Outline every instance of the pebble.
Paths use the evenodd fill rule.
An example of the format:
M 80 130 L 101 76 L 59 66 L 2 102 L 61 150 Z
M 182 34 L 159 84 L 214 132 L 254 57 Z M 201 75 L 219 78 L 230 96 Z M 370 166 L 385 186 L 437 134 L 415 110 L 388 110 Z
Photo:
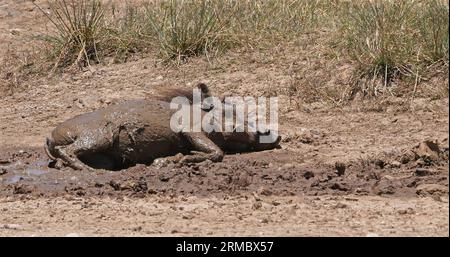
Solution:
M 257 201 L 253 204 L 252 209 L 257 210 L 261 209 L 262 205 L 261 201 Z
M 439 147 L 437 143 L 437 142 L 428 141 L 424 141 L 420 143 L 416 151 L 417 155 L 423 158 L 430 159 L 435 161 L 439 159 Z
M 303 173 L 303 177 L 308 180 L 309 179 L 314 177 L 314 173 L 311 171 L 306 171 Z
M 394 161 L 391 163 L 391 167 L 394 168 L 400 168 L 401 167 L 401 163 L 397 161 Z
M 444 186 L 445 185 L 433 184 L 424 184 L 417 186 L 416 191 L 416 193 L 419 195 L 428 195 L 426 194 L 435 195 L 433 194 L 439 195 L 443 195 L 448 194 L 448 187 Z
M 347 208 L 348 206 L 349 205 L 340 202 L 338 203 L 333 207 L 339 209 Z
M 432 171 L 428 170 L 430 169 L 422 168 L 417 168 L 415 171 L 415 175 L 420 176 L 427 176 L 432 175 Z
M 21 225 L 17 224 L 5 224 L 1 226 L 0 225 L 0 229 L 18 230 L 21 230 L 22 229 Z

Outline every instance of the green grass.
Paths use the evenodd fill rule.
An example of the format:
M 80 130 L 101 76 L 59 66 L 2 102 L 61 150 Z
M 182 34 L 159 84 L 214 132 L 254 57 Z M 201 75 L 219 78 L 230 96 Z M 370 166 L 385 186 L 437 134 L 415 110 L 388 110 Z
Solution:
M 129 56 L 138 53 L 156 52 L 163 60 L 172 60 L 183 61 L 192 56 L 209 56 L 221 53 L 231 48 L 269 46 L 287 40 L 292 40 L 305 31 L 318 25 L 324 14 L 325 7 L 330 7 L 322 0 L 246 0 L 242 1 L 198 0 L 184 0 L 148 1 L 138 4 L 127 3 L 125 7 L 113 5 L 103 6 L 100 0 L 63 0 L 50 2 L 51 15 L 44 12 L 57 31 L 46 36 L 51 48 L 49 55 L 57 67 L 63 67 L 75 64 L 86 67 L 91 61 L 100 62 L 102 57 L 111 56 L 124 60 Z
M 165 2 L 154 4 L 147 4 L 145 7 L 145 16 L 150 37 L 156 44 L 159 54 L 166 59 L 173 59 L 182 61 L 191 56 L 208 55 L 213 52 L 225 50 L 230 44 L 228 40 L 230 33 L 230 22 L 233 17 L 229 16 L 229 3 L 225 1 L 211 1 L 207 0 L 187 1 L 170 0 Z
M 448 36 L 449 10 L 447 2 L 438 0 L 418 1 L 412 0 L 406 1 L 373 0 L 367 1 L 348 2 L 346 6 L 342 8 L 339 14 L 339 33 L 344 39 L 344 49 L 350 58 L 358 62 L 360 71 L 363 75 L 374 76 L 381 76 L 388 83 L 395 78 L 404 75 L 416 76 L 420 73 L 424 73 L 428 66 L 437 62 L 443 62 L 448 68 Z
M 45 38 L 49 43 L 51 47 L 49 55 L 55 62 L 54 67 L 66 66 L 76 64 L 82 66 L 90 65 L 90 61 L 99 62 L 99 46 L 102 40 L 103 30 L 105 28 L 104 17 L 105 9 L 100 0 L 82 0 L 78 1 L 70 0 L 49 1 L 50 14 L 44 11 L 43 12 L 54 26 L 57 34 L 49 35 Z
M 303 35 L 314 34 L 321 34 L 321 41 L 316 41 L 317 56 L 331 56 L 351 62 L 357 66 L 354 76 L 358 82 L 382 80 L 385 88 L 397 79 L 411 80 L 415 85 L 433 74 L 436 68 L 448 74 L 449 20 L 449 6 L 446 0 L 363 0 L 359 1 L 337 0 L 333 1 L 319 0 L 160 0 L 103 5 L 101 0 L 60 0 L 50 2 L 50 14 L 44 13 L 55 27 L 46 38 L 48 45 L 48 51 L 44 51 L 56 68 L 65 68 L 77 65 L 81 67 L 103 62 L 107 58 L 112 58 L 119 62 L 127 61 L 129 57 L 137 57 L 148 55 L 156 56 L 165 61 L 172 61 L 182 63 L 195 56 L 205 56 L 209 58 L 229 50 L 260 51 L 304 39 Z
M 431 0 L 424 3 L 422 8 L 420 8 L 417 14 L 417 27 L 420 33 L 420 41 L 423 46 L 423 51 L 422 55 L 424 60 L 430 63 L 441 61 L 447 62 L 448 67 L 449 51 L 449 7 L 447 1 L 437 0 Z

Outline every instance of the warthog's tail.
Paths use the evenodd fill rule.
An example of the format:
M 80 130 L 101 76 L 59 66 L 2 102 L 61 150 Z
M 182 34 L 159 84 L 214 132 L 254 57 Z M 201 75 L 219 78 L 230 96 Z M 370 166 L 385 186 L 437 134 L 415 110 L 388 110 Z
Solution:
M 54 156 L 55 155 L 51 153 L 53 153 L 55 149 L 54 148 L 54 143 L 51 139 L 47 138 L 46 137 L 46 142 L 44 146 L 44 149 L 46 153 L 50 159 L 54 160 L 58 159 Z

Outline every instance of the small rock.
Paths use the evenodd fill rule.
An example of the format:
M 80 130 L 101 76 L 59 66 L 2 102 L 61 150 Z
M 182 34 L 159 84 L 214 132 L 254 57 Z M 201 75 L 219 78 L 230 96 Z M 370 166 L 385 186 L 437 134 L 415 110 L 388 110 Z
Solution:
M 422 167 L 426 165 L 426 162 L 422 159 L 424 158 L 420 158 L 416 160 L 415 165 L 417 167 Z
M 187 215 L 183 215 L 182 218 L 188 220 L 190 220 L 194 218 L 194 215 L 190 214 L 185 214 Z
M 159 180 L 162 182 L 168 182 L 170 180 L 170 176 L 167 174 L 162 174 L 159 176 Z
M 400 161 L 402 164 L 407 164 L 408 162 L 416 160 L 416 155 L 413 151 L 409 150 L 405 152 L 401 155 Z
M 261 223 L 267 224 L 269 221 L 267 218 L 263 218 L 261 221 Z
M 304 144 L 310 144 L 314 142 L 314 138 L 311 132 L 307 131 L 304 132 L 298 136 L 300 142 Z
M 416 187 L 416 193 L 419 195 L 443 195 L 448 194 L 448 187 L 447 187 L 443 185 L 435 184 L 422 184 Z
M 436 194 L 434 194 L 430 197 L 432 197 L 432 199 L 438 202 L 444 202 L 440 196 Z
M 258 193 L 257 192 L 253 192 L 253 196 L 255 201 L 261 201 L 261 199 Z
M 145 178 L 141 178 L 140 180 L 134 183 L 133 184 L 132 189 L 136 192 L 144 192 L 148 191 L 148 187 L 147 182 L 143 179 Z
M 409 209 L 401 209 L 396 212 L 401 215 L 409 214 L 413 214 L 415 213 L 413 209 L 411 208 L 407 208 Z
M 335 165 L 336 172 L 338 175 L 339 176 L 345 175 L 344 174 L 346 169 L 346 165 L 345 164 L 340 162 L 336 162 Z
M 335 183 L 331 185 L 330 188 L 334 190 L 344 191 L 348 191 L 348 188 L 342 183 Z
M 281 203 L 274 200 L 273 202 L 272 200 L 272 205 L 277 206 L 279 206 Z
M 147 193 L 150 194 L 157 194 L 157 191 L 154 189 L 148 189 Z
M 407 210 L 398 210 L 397 213 L 402 215 L 407 214 Z
M 252 209 L 257 210 L 261 209 L 262 205 L 261 201 L 258 201 L 254 203 L 252 207 Z
M 284 164 L 282 167 L 282 169 L 286 170 L 290 170 L 294 168 L 294 164 L 292 163 L 286 163 L 288 164 Z
M 306 171 L 303 173 L 303 177 L 308 180 L 309 180 L 309 179 L 314 177 L 314 173 L 311 171 Z
M 428 141 L 428 140 L 419 144 L 419 145 L 416 150 L 416 154 L 420 157 L 424 159 L 428 159 L 433 161 L 437 161 L 439 158 L 439 153 L 440 151 L 437 142 Z
M 109 183 L 109 184 L 113 189 L 117 191 L 120 190 L 121 186 L 120 183 L 117 182 L 113 180 L 112 179 Z
M 400 168 L 401 167 L 401 163 L 397 161 L 394 161 L 390 164 L 392 168 Z
M 0 171 L 0 175 L 3 175 L 7 173 L 7 170 L 5 168 L 1 168 Z
M 416 168 L 415 173 L 416 176 L 428 176 L 433 174 L 433 172 L 428 169 L 424 168 Z
M 381 195 L 391 195 L 395 193 L 396 191 L 396 187 L 394 186 L 392 181 L 387 179 L 381 179 L 378 184 L 375 188 L 374 190 L 376 194 Z
M 251 183 L 250 178 L 245 174 L 241 174 L 240 176 L 234 179 L 233 177 L 233 182 L 237 185 L 243 188 L 244 188 L 250 185 Z
M 17 28 L 13 28 L 15 29 L 10 29 L 10 33 L 13 35 L 17 35 L 21 34 L 22 30 Z
M 284 136 L 283 137 L 281 141 L 286 143 L 292 141 L 293 137 L 291 134 L 288 134 Z
M 142 231 L 143 227 L 142 229 L 142 226 L 139 226 L 132 228 L 132 231 L 137 232 Z
M 383 160 L 379 159 L 377 159 L 374 164 L 381 169 L 383 169 L 385 166 L 385 162 Z
M 1 226 L 0 227 L 2 229 L 16 230 L 20 230 L 22 229 L 21 225 L 17 224 L 5 224 Z
M 14 187 L 13 194 L 28 194 L 32 192 L 32 190 L 29 186 L 23 185 L 15 185 Z
M 336 209 L 341 209 L 346 208 L 349 206 L 347 204 L 339 202 L 340 203 L 338 203 L 333 207 Z
M 355 193 L 360 194 L 366 194 L 369 192 L 365 189 L 363 188 L 359 188 L 359 187 L 355 189 Z
M 382 177 L 388 180 L 392 180 L 391 181 L 395 180 L 395 177 L 388 175 L 384 175 L 386 176 Z
M 265 188 L 261 188 L 263 189 L 260 189 L 258 193 L 261 195 L 268 196 L 272 195 L 274 193 L 269 189 Z
M 169 161 L 167 159 L 163 158 L 159 158 L 155 160 L 154 160 L 152 164 L 152 166 L 154 166 L 158 168 L 160 168 L 167 167 L 169 163 Z

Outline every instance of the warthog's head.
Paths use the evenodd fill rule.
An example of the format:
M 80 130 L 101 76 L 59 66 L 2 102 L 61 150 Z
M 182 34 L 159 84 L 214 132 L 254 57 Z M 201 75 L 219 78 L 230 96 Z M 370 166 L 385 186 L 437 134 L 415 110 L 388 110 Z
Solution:
M 215 142 L 226 152 L 239 152 L 260 151 L 272 149 L 281 147 L 279 145 L 281 138 L 278 134 L 277 131 L 258 125 L 257 129 L 250 129 L 248 118 L 250 119 L 249 114 L 256 115 L 255 111 L 250 111 L 249 107 L 245 102 L 237 103 L 240 105 L 239 109 L 244 112 L 244 116 L 237 115 L 237 106 L 232 106 L 233 122 L 228 123 L 225 110 L 231 106 L 223 98 L 215 102 L 211 105 L 213 109 L 220 105 L 221 107 L 222 120 L 221 118 L 223 132 L 216 133 L 212 137 Z M 256 117 L 252 124 L 257 125 L 259 117 Z M 206 108 L 202 109 L 206 112 L 210 111 Z M 208 106 L 208 104 L 203 106 Z
M 230 132 L 214 132 L 210 133 L 209 137 L 226 152 L 232 152 L 236 153 L 239 152 L 260 151 L 278 148 L 281 137 L 274 131 L 267 129 L 259 129 L 255 132 L 249 132 L 247 128 L 247 121 L 243 120 L 244 129 L 239 130 L 235 128 Z M 196 88 L 200 90 L 202 103 L 201 107 L 202 111 L 202 115 L 204 115 L 220 105 L 222 112 L 224 109 L 226 104 L 223 97 L 222 99 L 217 98 L 213 101 L 203 101 L 206 99 L 212 100 L 211 98 L 213 95 L 207 85 L 203 83 L 197 83 Z M 159 92 L 161 96 L 159 100 L 167 101 L 170 102 L 174 97 L 183 96 L 187 98 L 191 105 L 193 102 L 193 93 L 192 89 L 165 89 L 167 90 Z M 247 112 L 247 105 L 243 106 L 245 112 Z M 225 122 L 225 116 L 222 116 L 222 122 Z M 225 115 L 223 111 L 222 115 Z
M 222 149 L 227 152 L 235 153 L 239 152 L 260 151 L 272 149 L 281 147 L 278 145 L 282 137 L 276 133 L 268 129 L 263 131 L 249 132 L 248 131 L 242 132 L 221 132 L 219 138 L 220 136 L 220 144 Z

